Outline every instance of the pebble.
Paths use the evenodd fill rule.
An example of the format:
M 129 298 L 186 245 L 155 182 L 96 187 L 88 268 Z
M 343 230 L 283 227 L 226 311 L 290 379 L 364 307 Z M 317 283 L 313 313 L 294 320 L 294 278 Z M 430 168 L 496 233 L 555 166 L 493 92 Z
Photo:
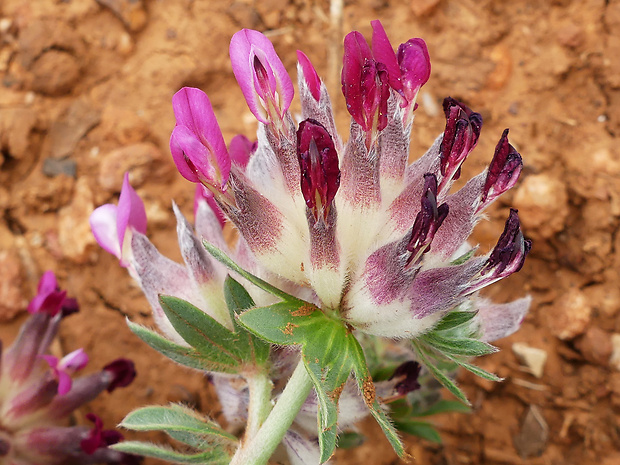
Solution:
M 71 203 L 59 211 L 58 234 L 59 245 L 62 252 L 63 256 L 77 263 L 84 263 L 88 261 L 88 257 L 87 253 L 90 246 L 95 244 L 95 240 L 90 228 L 89 219 L 90 215 L 94 209 L 93 193 L 91 189 L 89 180 L 85 177 L 82 177 L 77 180 L 75 188 L 75 193 Z
M 429 15 L 435 11 L 441 0 L 412 0 L 410 3 L 411 9 L 414 15 L 418 17 L 425 16 Z
M 71 54 L 64 51 L 56 50 L 51 49 L 47 51 L 34 62 L 31 68 L 33 78 L 31 86 L 34 91 L 38 93 L 50 96 L 58 96 L 70 93 L 80 79 L 81 73 L 81 67 L 77 58 Z
M 544 314 L 546 325 L 555 336 L 562 340 L 570 340 L 585 332 L 591 320 L 592 310 L 591 304 L 585 293 L 576 288 L 570 288 L 561 295 L 554 304 L 547 308 Z
M 76 178 L 77 174 L 77 164 L 75 160 L 67 159 L 46 158 L 43 163 L 42 171 L 46 176 L 51 177 L 55 177 L 63 174 L 70 177 Z
M 612 352 L 610 357 L 609 362 L 612 368 L 620 372 L 620 333 L 615 333 L 610 336 L 611 338 Z
M 543 375 L 544 369 L 548 354 L 545 350 L 529 346 L 527 344 L 518 342 L 512 345 L 512 350 L 520 361 L 522 363 L 527 367 L 531 374 L 540 379 Z
M 98 177 L 98 181 L 102 188 L 112 193 L 120 191 L 122 184 L 124 173 L 129 171 L 131 184 L 135 188 L 142 186 L 146 180 L 161 170 L 163 160 L 165 158 L 162 152 L 158 147 L 151 143 L 146 142 L 131 145 L 114 150 L 103 156 Z M 163 163 L 167 168 L 167 163 Z
M 21 312 L 27 308 L 28 301 L 24 296 L 24 271 L 22 263 L 18 255 L 13 251 L 0 251 L 0 275 L 2 278 L 0 281 L 0 322 L 6 322 L 11 320 Z
M 63 116 L 52 124 L 49 132 L 50 148 L 50 154 L 52 158 L 64 158 L 72 154 L 79 141 L 85 136 L 87 132 L 99 123 L 100 119 L 100 112 L 87 101 L 83 99 L 79 99 L 74 101 Z
M 101 5 L 111 10 L 123 23 L 128 30 L 132 32 L 137 32 L 143 29 L 147 23 L 147 13 L 142 0 L 95 0 Z
M 523 459 L 540 456 L 544 452 L 548 438 L 549 430 L 548 426 L 539 408 L 534 405 L 530 405 L 522 424 L 519 432 L 514 439 L 514 444 L 518 453 Z
M 612 354 L 613 348 L 611 337 L 607 332 L 597 327 L 590 327 L 586 332 L 576 343 L 576 347 L 582 354 L 587 361 L 600 365 L 607 366 L 610 360 Z
M 568 196 L 565 184 L 556 178 L 545 173 L 525 177 L 514 198 L 514 205 L 519 211 L 519 216 L 523 226 L 527 233 L 538 238 L 548 239 L 564 229 L 566 220 L 569 213 L 568 202 Z

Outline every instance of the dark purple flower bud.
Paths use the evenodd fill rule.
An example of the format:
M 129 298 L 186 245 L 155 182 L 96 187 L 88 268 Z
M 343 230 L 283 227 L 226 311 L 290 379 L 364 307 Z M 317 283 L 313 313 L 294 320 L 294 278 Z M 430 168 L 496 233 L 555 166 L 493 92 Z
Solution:
M 418 381 L 418 379 L 421 369 L 421 367 L 419 363 L 415 361 L 407 361 L 398 366 L 389 380 L 395 380 L 402 379 L 395 384 L 394 389 L 400 396 L 404 396 L 411 392 L 415 391 L 421 387 Z
M 520 226 L 517 210 L 511 208 L 504 230 L 497 243 L 480 273 L 487 280 L 496 281 L 520 270 L 524 262 L 526 256 L 531 248 L 531 241 L 524 239 Z
M 514 186 L 519 178 L 523 165 L 522 159 L 520 155 L 510 143 L 509 145 L 508 136 L 509 129 L 505 129 L 495 149 L 494 156 L 488 169 L 481 200 L 481 205 L 479 209 L 489 204 L 499 196 Z
M 61 310 L 63 318 L 75 313 L 79 312 L 80 308 L 78 302 L 75 298 L 65 298 L 61 306 Z
M 440 185 L 440 189 L 449 182 L 459 178 L 461 166 L 467 156 L 473 149 L 476 145 L 479 137 L 482 124 L 482 116 L 478 113 L 474 112 L 464 105 L 451 97 L 447 97 L 443 103 L 444 112 L 446 117 L 446 124 L 442 142 L 440 146 L 441 173 L 443 177 Z
M 448 214 L 449 208 L 447 203 L 437 206 L 437 180 L 434 174 L 428 173 L 424 175 L 425 183 L 424 191 L 421 198 L 421 210 L 417 215 L 412 230 L 411 237 L 407 246 L 407 250 L 412 254 L 407 261 L 405 266 L 415 265 L 419 264 L 423 255 L 430 250 L 431 243 L 437 231 Z
M 106 391 L 111 392 L 120 387 L 125 387 L 132 383 L 136 375 L 136 371 L 134 363 L 128 359 L 120 358 L 103 367 L 103 371 L 111 372 L 114 377 L 108 386 Z
M 301 174 L 301 189 L 308 208 L 314 215 L 315 221 L 321 219 L 325 222 L 335 196 L 340 184 L 340 171 L 338 165 L 338 156 L 331 136 L 325 128 L 317 120 L 308 119 L 301 122 L 297 134 L 297 151 Z
M 90 455 L 94 454 L 99 448 L 104 448 L 110 445 L 115 444 L 121 441 L 123 437 L 120 433 L 114 430 L 103 430 L 103 422 L 98 416 L 92 413 L 85 415 L 88 420 L 94 423 L 94 427 L 90 431 L 87 438 L 83 439 L 80 443 L 82 450 L 86 453 Z
M 353 31 L 346 36 L 344 42 L 344 54 L 342 75 L 341 80 L 343 92 L 349 113 L 365 132 L 383 130 L 387 124 L 387 102 L 390 94 L 387 69 L 385 65 L 374 60 L 370 49 L 364 37 L 358 31 Z

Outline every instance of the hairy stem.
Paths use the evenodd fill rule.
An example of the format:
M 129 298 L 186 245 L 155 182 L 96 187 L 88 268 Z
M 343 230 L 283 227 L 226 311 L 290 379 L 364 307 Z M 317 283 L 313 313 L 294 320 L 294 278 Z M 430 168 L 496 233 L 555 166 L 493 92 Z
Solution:
M 256 434 L 242 445 L 233 458 L 229 465 L 265 465 L 286 433 L 307 397 L 312 386 L 311 379 L 307 372 L 301 359 L 273 409 Z
M 272 409 L 271 398 L 272 383 L 268 376 L 263 372 L 258 372 L 245 377 L 249 388 L 248 422 L 246 426 L 245 437 L 245 441 L 250 441 L 257 433 Z

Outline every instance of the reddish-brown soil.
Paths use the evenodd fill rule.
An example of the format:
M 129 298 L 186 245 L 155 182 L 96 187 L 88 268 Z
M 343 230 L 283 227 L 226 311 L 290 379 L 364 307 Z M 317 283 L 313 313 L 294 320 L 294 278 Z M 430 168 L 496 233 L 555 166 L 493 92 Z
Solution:
M 464 167 L 464 178 L 483 170 L 503 129 L 509 126 L 511 140 L 524 157 L 525 167 L 520 184 L 489 211 L 490 221 L 478 226 L 474 239 L 488 249 L 500 233 L 510 204 L 519 208 L 525 232 L 535 243 L 523 271 L 489 290 L 488 295 L 502 302 L 530 293 L 535 300 L 521 331 L 500 343 L 501 353 L 480 360 L 481 365 L 507 379 L 499 385 L 483 382 L 463 373 L 459 380 L 476 407 L 471 415 L 451 415 L 435 420 L 446 442 L 440 447 L 408 436 L 407 450 L 418 464 L 620 464 L 620 298 L 619 281 L 620 153 L 615 137 L 620 127 L 620 0 L 493 1 L 489 0 L 359 0 L 344 5 L 343 32 L 356 29 L 370 36 L 370 20 L 380 18 L 395 45 L 417 35 L 427 40 L 433 67 L 430 81 L 423 89 L 413 134 L 413 154 L 421 154 L 443 128 L 441 98 L 451 94 L 482 113 L 485 121 L 481 142 Z M 218 407 L 201 376 L 167 362 L 136 339 L 126 328 L 125 317 L 149 324 L 149 305 L 116 260 L 96 246 L 88 228 L 88 216 L 95 206 L 117 199 L 123 172 L 127 170 L 147 206 L 150 236 L 163 253 L 178 259 L 170 201 L 174 198 L 189 215 L 194 189 L 176 173 L 166 145 L 174 120 L 169 99 L 183 85 L 199 86 L 209 94 L 227 141 L 238 132 L 251 136 L 256 128 L 231 72 L 227 52 L 229 37 L 242 26 L 268 31 L 288 70 L 295 72 L 295 48 L 304 49 L 330 85 L 342 132 L 349 121 L 337 85 L 338 77 L 328 65 L 343 35 L 330 33 L 328 0 L 273 0 L 204 1 L 114 0 L 3 0 L 0 11 L 0 315 L 7 340 L 24 317 L 25 299 L 33 296 L 38 278 L 45 269 L 55 269 L 63 286 L 80 301 L 83 311 L 68 320 L 61 334 L 59 351 L 84 347 L 92 357 L 92 370 L 121 355 L 135 359 L 140 374 L 132 387 L 100 398 L 89 407 L 102 415 L 107 425 L 116 424 L 129 410 L 148 403 L 189 402 L 217 416 Z M 373 440 L 355 450 L 338 453 L 336 463 L 385 465 L 400 463 L 370 420 L 363 428 Z M 548 357 L 541 379 L 529 374 L 511 348 L 517 341 L 545 351 Z

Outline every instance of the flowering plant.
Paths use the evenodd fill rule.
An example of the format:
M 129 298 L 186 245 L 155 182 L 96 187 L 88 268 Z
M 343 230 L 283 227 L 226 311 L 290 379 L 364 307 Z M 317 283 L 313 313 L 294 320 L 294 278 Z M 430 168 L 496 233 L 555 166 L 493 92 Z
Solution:
M 449 189 L 460 175 L 463 162 L 477 144 L 482 124 L 481 116 L 453 98 L 444 99 L 446 129 L 424 156 L 410 165 L 408 149 L 417 95 L 430 76 L 430 61 L 425 42 L 415 37 L 394 50 L 380 22 L 373 21 L 372 48 L 359 32 L 351 32 L 344 41 L 342 88 L 351 120 L 347 144 L 338 137 L 328 91 L 305 54 L 298 52 L 298 84 L 301 103 L 301 120 L 297 126 L 288 110 L 294 95 L 291 79 L 269 40 L 260 32 L 244 29 L 233 36 L 229 49 L 233 70 L 250 110 L 259 122 L 256 144 L 237 136 L 227 149 L 208 96 L 197 88 L 183 88 L 171 99 L 177 122 L 170 139 L 171 154 L 181 175 L 197 185 L 194 228 L 173 204 L 183 265 L 162 257 L 146 236 L 146 211 L 126 176 L 118 206 L 104 204 L 91 217 L 92 230 L 102 247 L 116 255 L 140 285 L 152 307 L 159 333 L 130 322 L 130 329 L 152 347 L 178 363 L 210 373 L 229 426 L 227 430 L 182 406 L 142 408 L 128 415 L 121 426 L 137 430 L 162 430 L 194 451 L 188 455 L 144 442 L 124 442 L 115 449 L 184 463 L 265 464 L 273 454 L 286 454 L 291 464 L 322 464 L 355 433 L 355 423 L 369 413 L 377 420 L 398 455 L 405 455 L 397 429 L 433 438 L 433 428 L 415 418 L 458 406 L 438 400 L 428 377 L 434 377 L 464 403 L 468 401 L 449 376 L 460 366 L 492 381 L 499 378 L 469 363 L 470 358 L 496 351 L 490 342 L 516 331 L 529 306 L 529 297 L 499 306 L 477 295 L 480 289 L 519 270 L 531 245 L 521 231 L 517 212 L 512 209 L 497 245 L 488 255 L 479 256 L 467 240 L 486 207 L 517 182 L 522 166 L 520 154 L 508 143 L 508 129 L 502 134 L 489 167 L 452 194 Z M 222 237 L 222 221 L 230 221 L 241 234 L 234 249 Z M 246 425 L 241 441 L 230 432 Z
M 23 325 L 14 343 L 3 352 L 1 360 L 0 385 L 0 463 L 11 465 L 60 465 L 115 464 L 138 465 L 139 457 L 110 449 L 109 446 L 122 440 L 122 435 L 114 430 L 104 430 L 102 420 L 91 412 L 85 416 L 95 426 L 68 426 L 67 421 L 74 411 L 97 397 L 104 391 L 110 392 L 130 384 L 135 376 L 134 363 L 126 359 L 118 359 L 108 364 L 100 371 L 74 379 L 74 374 L 86 367 L 89 360 L 83 349 L 75 350 L 60 359 L 48 353 L 49 347 L 65 317 L 79 310 L 76 300 L 66 296 L 66 291 L 59 289 L 54 274 L 48 270 L 39 281 L 38 293 L 28 306 L 31 316 Z

